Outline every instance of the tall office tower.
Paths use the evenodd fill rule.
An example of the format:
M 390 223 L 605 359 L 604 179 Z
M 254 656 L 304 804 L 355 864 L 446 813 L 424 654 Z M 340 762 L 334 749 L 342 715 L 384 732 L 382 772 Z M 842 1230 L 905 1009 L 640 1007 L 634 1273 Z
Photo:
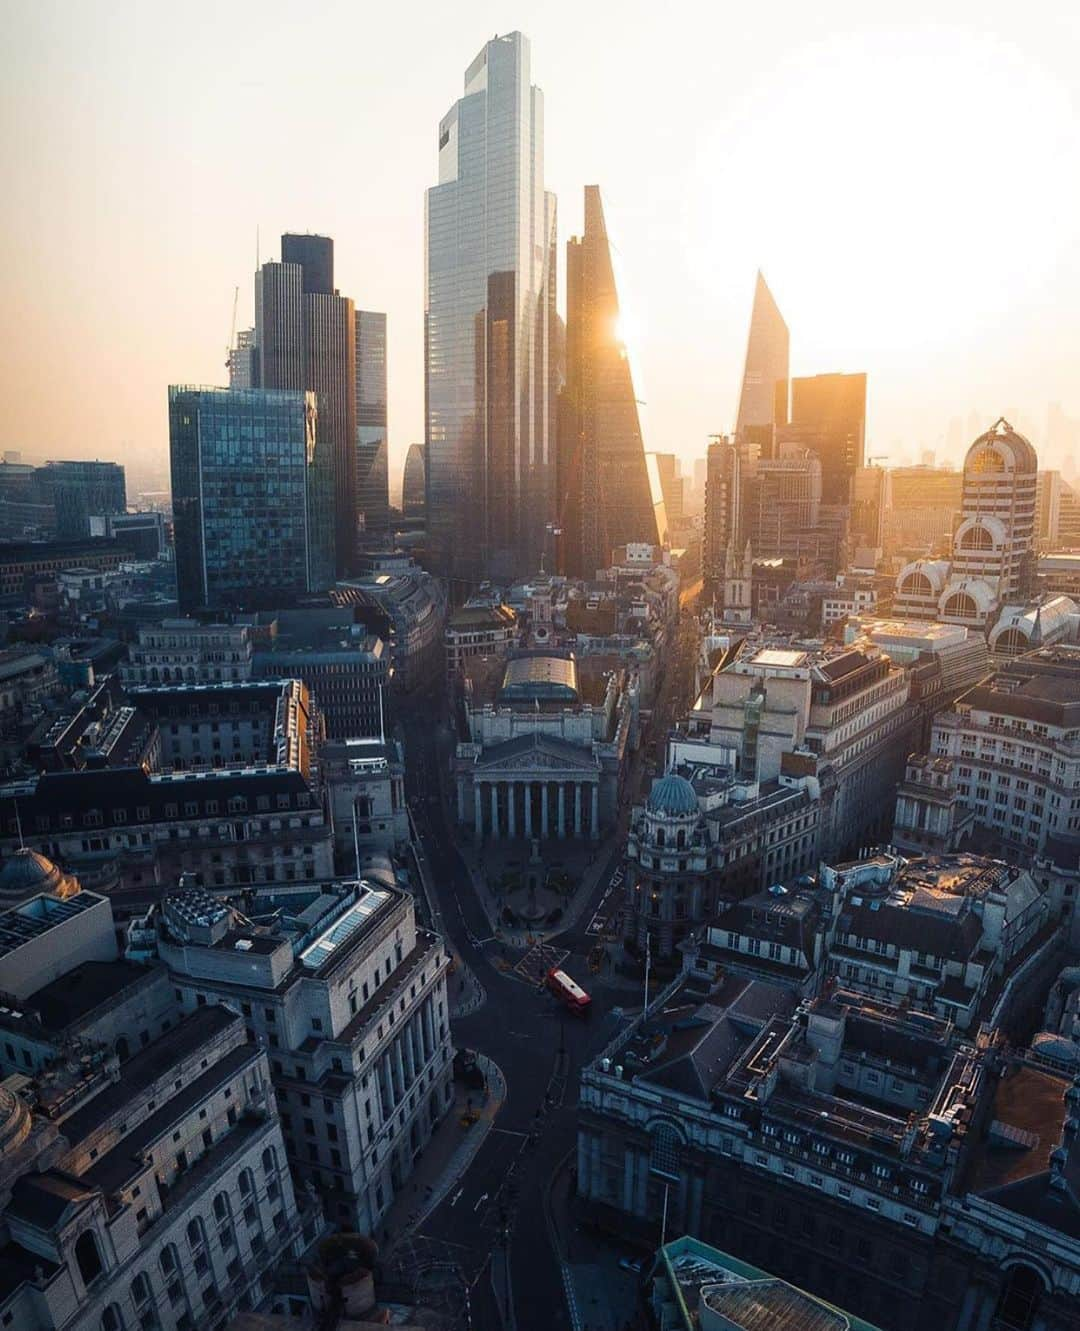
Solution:
M 816 454 L 788 443 L 780 446 L 780 457 L 759 460 L 751 510 L 745 515 L 746 531 L 757 557 L 799 559 L 815 549 L 811 534 L 819 525 L 822 489 L 822 467 Z
M 846 374 L 837 373 L 792 379 L 791 424 L 793 428 L 788 437 L 817 453 L 821 463 L 822 485 L 822 502 L 828 504 L 850 504 L 851 484 L 856 470 L 864 464 L 867 379 L 866 373 Z
M 995 607 L 1032 594 L 1035 574 L 1036 508 L 1038 463 L 1035 448 L 1002 417 L 972 444 L 965 459 L 963 474 L 962 518 L 954 533 L 951 577 L 941 606 L 945 617 L 986 620 Z
M 531 84 L 529 42 L 518 31 L 488 42 L 465 72 L 464 93 L 439 124 L 439 183 L 426 194 L 425 336 L 427 508 L 430 556 L 438 571 L 465 580 L 536 570 L 554 513 L 556 209 L 554 195 L 544 192 L 542 92 Z
M 586 186 L 584 235 L 570 240 L 567 249 L 567 341 L 565 407 L 559 426 L 568 432 L 559 453 L 564 466 L 559 479 L 560 515 L 580 508 L 580 573 L 591 577 L 598 568 L 609 566 L 612 549 L 634 542 L 657 544 L 658 535 L 628 350 L 618 330 L 619 302 L 599 186 Z
M 304 294 L 334 294 L 334 243 L 332 238 L 313 234 L 284 233 L 281 238 L 281 259 L 283 263 L 297 264 L 302 270 L 302 290 Z
M 722 438 L 708 446 L 706 461 L 705 510 L 703 541 L 703 575 L 705 583 L 713 588 L 722 583 L 725 576 L 726 557 L 729 547 L 739 548 L 742 534 L 741 507 L 743 492 L 741 454 L 729 438 Z
M 238 330 L 236 337 L 236 345 L 230 350 L 228 360 L 229 382 L 230 388 L 243 389 L 259 387 L 259 364 L 255 328 Z
M 262 265 L 255 275 L 256 342 L 258 350 L 259 381 L 260 387 L 274 389 L 303 389 L 305 373 L 303 333 L 303 269 L 296 263 L 266 262 Z
M 889 504 L 886 516 L 886 545 L 892 551 L 906 551 L 922 554 L 940 547 L 939 553 L 946 550 L 961 507 L 963 476 L 960 470 L 912 466 L 889 469 Z
M 169 392 L 171 474 L 179 604 L 183 612 L 209 607 L 276 605 L 291 594 L 323 590 L 332 583 L 334 574 L 333 457 L 317 430 L 318 412 L 315 394 L 294 390 L 240 390 L 171 386 Z
M 91 535 L 90 515 L 121 514 L 126 511 L 126 488 L 124 467 L 114 462 L 84 461 L 57 461 L 48 463 L 33 475 L 42 500 L 52 505 L 55 511 L 56 535 L 62 539 L 81 539 Z
M 357 507 L 356 536 L 359 548 L 372 548 L 386 545 L 390 535 L 387 408 L 386 314 L 357 310 L 355 316 L 356 340 L 356 503 Z
M 789 330 L 760 270 L 757 275 L 736 429 L 737 438 L 754 440 L 762 456 L 773 456 L 773 428 L 787 423 L 789 384 Z
M 402 488 L 402 512 L 405 517 L 415 517 L 424 513 L 426 502 L 426 481 L 425 446 L 420 443 L 414 443 L 409 446 L 403 469 Z
M 356 336 L 354 303 L 333 290 L 333 241 L 323 236 L 282 235 L 282 263 L 266 262 L 256 275 L 256 336 L 261 387 L 269 389 L 303 389 L 317 393 L 320 438 L 332 454 L 334 470 L 333 502 L 335 538 L 335 567 L 339 577 L 353 570 L 357 525 L 356 484 Z

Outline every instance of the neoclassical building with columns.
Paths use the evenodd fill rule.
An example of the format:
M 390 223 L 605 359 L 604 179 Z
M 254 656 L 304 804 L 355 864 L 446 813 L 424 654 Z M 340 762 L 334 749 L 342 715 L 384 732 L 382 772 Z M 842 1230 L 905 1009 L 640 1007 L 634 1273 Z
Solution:
M 600 660 L 579 661 L 570 652 L 536 651 L 517 653 L 507 661 L 482 659 L 467 663 L 459 718 L 460 734 L 455 760 L 457 822 L 479 840 L 600 838 L 614 822 L 629 749 L 636 740 L 639 688 L 635 673 Z

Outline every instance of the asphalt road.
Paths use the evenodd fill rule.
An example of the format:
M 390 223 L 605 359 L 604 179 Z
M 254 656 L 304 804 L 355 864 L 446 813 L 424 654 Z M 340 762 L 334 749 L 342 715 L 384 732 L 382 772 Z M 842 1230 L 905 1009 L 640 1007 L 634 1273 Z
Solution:
M 503 1323 L 488 1273 L 489 1263 L 502 1263 L 507 1243 L 516 1331 L 546 1331 L 569 1322 L 558 1258 L 552 1247 L 543 1200 L 555 1169 L 576 1144 L 576 1107 L 580 1069 L 608 1043 L 621 1024 L 613 1009 L 628 1002 L 628 993 L 588 974 L 587 953 L 596 939 L 586 932 L 590 921 L 604 899 L 621 858 L 615 850 L 577 921 L 553 943 L 569 953 L 563 967 L 589 991 L 593 1001 L 588 1018 L 572 1016 L 550 995 L 495 966 L 500 951 L 456 845 L 453 829 L 441 796 L 438 763 L 446 760 L 446 743 L 440 751 L 439 700 L 433 695 L 409 707 L 403 717 L 407 751 L 407 787 L 416 829 L 428 858 L 439 927 L 485 988 L 487 1000 L 475 1013 L 452 1022 L 455 1046 L 474 1048 L 497 1062 L 506 1079 L 507 1097 L 493 1127 L 462 1179 L 419 1230 L 421 1235 L 454 1245 L 464 1269 L 479 1276 L 472 1290 L 471 1315 L 475 1331 L 501 1331 Z M 658 693 L 649 740 L 661 762 L 667 731 L 688 693 L 693 633 L 684 619 Z M 638 762 L 631 783 L 631 799 L 638 779 L 647 779 Z

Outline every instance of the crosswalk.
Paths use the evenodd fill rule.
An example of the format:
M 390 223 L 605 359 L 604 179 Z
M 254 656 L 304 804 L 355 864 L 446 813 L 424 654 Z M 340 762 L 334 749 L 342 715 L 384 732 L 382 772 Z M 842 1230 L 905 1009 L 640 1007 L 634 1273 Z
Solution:
M 545 943 L 538 943 L 529 949 L 513 968 L 513 973 L 528 983 L 535 985 L 541 984 L 551 969 L 560 967 L 569 955 L 567 950 L 557 948 Z

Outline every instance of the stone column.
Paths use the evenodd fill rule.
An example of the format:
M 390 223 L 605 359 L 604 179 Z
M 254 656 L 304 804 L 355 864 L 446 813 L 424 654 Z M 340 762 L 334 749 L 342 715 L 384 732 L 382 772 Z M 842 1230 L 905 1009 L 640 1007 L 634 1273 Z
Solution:
M 574 783 L 574 833 L 579 839 L 582 835 L 582 785 L 580 781 Z
M 566 791 L 564 782 L 560 782 L 557 787 L 558 803 L 558 836 L 561 840 L 566 834 L 565 807 L 565 797 Z
M 405 1070 L 407 1075 L 407 1084 L 411 1085 L 416 1079 L 418 1069 L 411 1037 L 411 1027 L 412 1023 L 411 1019 L 407 1023 L 403 1032 L 402 1040 Z
M 549 790 L 548 783 L 545 779 L 541 785 L 541 837 L 546 838 L 550 835 L 549 812 L 548 804 L 549 798 Z
M 533 834 L 532 813 L 532 800 L 533 786 L 532 782 L 527 782 L 523 784 L 524 802 L 524 822 L 525 834 L 527 838 L 531 838 Z
M 599 834 L 598 791 L 598 782 L 594 782 L 591 787 L 591 816 L 590 835 L 593 840 L 597 839 Z
M 506 784 L 508 817 L 508 835 L 510 839 L 516 839 L 517 834 L 516 819 L 516 805 L 517 783 L 512 780 Z
M 482 799 L 481 787 L 479 782 L 474 780 L 473 791 L 474 789 L 474 825 L 475 837 L 478 842 L 482 840 L 483 836 L 483 822 Z
M 434 1052 L 434 1044 L 430 1022 L 430 997 L 423 1002 L 420 1010 L 422 1043 L 426 1062 L 430 1060 Z
M 410 1021 L 408 1028 L 412 1044 L 414 1063 L 417 1072 L 421 1071 L 427 1062 L 423 1047 L 421 1024 L 421 1010 L 418 1009 Z
M 400 1038 L 394 1042 L 392 1047 L 393 1059 L 393 1065 L 396 1072 L 400 1088 L 399 1102 L 404 1099 L 407 1085 L 405 1070 Z
M 500 834 L 499 823 L 498 796 L 499 786 L 497 782 L 492 782 L 490 788 L 492 839 L 499 839 Z
M 379 1086 L 381 1107 L 384 1120 L 388 1119 L 392 1111 L 393 1101 L 390 1073 L 389 1060 L 387 1055 L 383 1055 L 377 1065 L 377 1079 Z

